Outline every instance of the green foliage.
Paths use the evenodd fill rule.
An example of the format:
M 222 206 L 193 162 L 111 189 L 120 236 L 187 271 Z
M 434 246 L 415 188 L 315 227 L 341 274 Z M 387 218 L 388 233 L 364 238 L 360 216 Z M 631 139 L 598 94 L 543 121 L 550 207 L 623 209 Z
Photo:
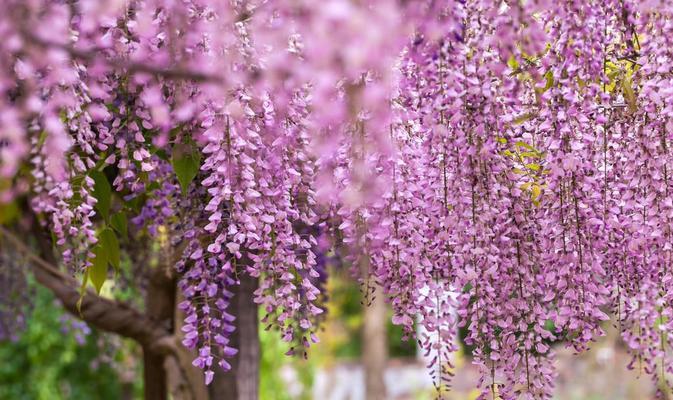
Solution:
M 261 359 L 260 366 L 260 398 L 272 400 L 303 399 L 311 399 L 311 390 L 315 371 L 339 359 L 359 359 L 362 353 L 362 342 L 363 308 L 359 285 L 351 280 L 346 274 L 336 270 L 330 270 L 330 279 L 328 283 L 329 298 L 327 320 L 324 325 L 325 329 L 319 333 L 320 343 L 311 347 L 308 361 L 298 357 L 288 357 L 284 355 L 289 348 L 287 343 L 281 341 L 276 330 L 264 331 L 264 324 L 260 328 Z M 412 340 L 403 341 L 403 329 L 391 323 L 391 311 L 389 311 L 386 326 L 390 357 L 413 357 L 416 353 L 416 342 Z M 290 396 L 286 383 L 282 378 L 280 372 L 284 366 L 290 366 L 296 373 L 296 379 L 303 389 L 298 396 Z
M 386 325 L 389 353 L 389 357 L 393 358 L 402 357 L 414 357 L 417 351 L 416 344 L 417 342 L 413 339 L 405 339 L 404 331 L 401 326 L 392 324 L 392 310 L 389 310 L 386 320 L 387 321 Z
M 321 334 L 321 347 L 328 347 L 334 358 L 359 359 L 362 353 L 362 330 L 364 319 L 363 306 L 361 302 L 362 297 L 359 285 L 347 276 L 336 271 L 330 271 L 330 279 L 328 285 L 329 294 L 327 331 Z M 389 356 L 393 358 L 398 357 L 413 357 L 416 353 L 416 345 L 414 340 L 401 340 L 404 336 L 403 327 L 392 324 L 392 311 L 387 310 L 386 327 Z
M 35 307 L 28 317 L 28 324 L 26 329 L 17 340 L 0 342 L 0 399 L 25 400 L 102 400 L 122 398 L 123 388 L 114 369 L 110 365 L 96 362 L 100 350 L 96 342 L 99 336 L 94 332 L 88 336 L 85 343 L 80 346 L 72 334 L 63 332 L 61 318 L 63 314 L 59 305 L 45 288 L 36 287 Z M 134 392 L 137 398 L 141 392 L 139 381 L 131 385 L 128 389 Z
M 291 398 L 286 390 L 285 384 L 281 378 L 279 371 L 283 364 L 288 362 L 289 358 L 285 355 L 287 345 L 280 340 L 277 332 L 260 329 L 259 333 L 260 337 L 260 348 L 261 352 L 260 367 L 260 398 L 264 399 L 285 400 L 290 400 Z
M 289 345 L 281 340 L 278 331 L 272 329 L 267 332 L 262 324 L 259 330 L 261 356 L 260 363 L 260 399 L 279 400 L 312 400 L 311 389 L 313 385 L 314 374 L 323 360 L 320 355 L 313 351 L 307 360 L 300 357 L 291 357 L 284 355 L 289 349 Z M 301 386 L 297 393 L 290 395 L 286 383 L 281 376 L 281 372 L 284 366 L 289 367 L 296 373 L 295 380 Z M 260 319 L 264 312 L 260 309 Z
M 337 271 L 330 271 L 330 278 L 328 282 L 329 298 L 327 321 L 324 341 L 333 356 L 337 358 L 358 359 L 362 353 L 361 329 L 363 324 L 363 310 L 361 302 L 362 297 L 358 284 Z

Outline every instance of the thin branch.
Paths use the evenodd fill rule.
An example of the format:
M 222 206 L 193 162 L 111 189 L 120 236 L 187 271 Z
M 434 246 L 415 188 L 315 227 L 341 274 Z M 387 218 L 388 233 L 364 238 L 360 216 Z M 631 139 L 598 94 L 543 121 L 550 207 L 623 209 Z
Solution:
M 33 44 L 45 48 L 53 48 L 67 52 L 71 57 L 85 61 L 93 61 L 97 59 L 101 60 L 108 65 L 114 68 L 123 69 L 131 73 L 145 73 L 165 78 L 171 80 L 187 80 L 197 82 L 202 82 L 223 83 L 222 77 L 192 70 L 179 68 L 165 68 L 154 66 L 144 63 L 119 59 L 120 58 L 101 58 L 101 52 L 106 49 L 97 49 L 87 50 L 79 49 L 69 44 L 49 40 L 38 36 L 24 28 L 21 32 L 24 37 Z

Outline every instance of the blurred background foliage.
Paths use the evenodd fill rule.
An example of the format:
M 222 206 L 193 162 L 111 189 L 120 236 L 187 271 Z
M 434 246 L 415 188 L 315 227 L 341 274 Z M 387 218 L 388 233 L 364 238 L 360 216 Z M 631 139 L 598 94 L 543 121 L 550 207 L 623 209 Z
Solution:
M 26 312 L 27 322 L 26 329 L 18 334 L 11 340 L 0 342 L 0 399 L 27 400 L 49 400 L 130 399 L 139 397 L 142 393 L 141 374 L 133 360 L 141 354 L 130 342 L 125 342 L 120 345 L 108 343 L 106 338 L 64 313 L 49 291 L 31 281 L 28 286 L 33 290 L 34 307 Z M 119 366 L 131 367 L 123 377 L 118 371 Z
M 309 350 L 308 360 L 283 356 L 289 348 L 286 343 L 281 341 L 277 332 L 260 330 L 260 337 L 262 353 L 260 399 L 286 400 L 293 399 L 308 400 L 312 399 L 311 389 L 313 385 L 315 372 L 320 368 L 328 368 L 339 362 L 360 360 L 362 352 L 362 344 L 363 309 L 360 287 L 343 269 L 331 268 L 327 285 L 328 297 L 328 310 L 326 318 L 318 335 L 320 342 Z M 412 340 L 403 340 L 403 329 L 390 323 L 392 313 L 387 320 L 388 350 L 390 358 L 414 358 L 416 354 L 416 343 Z M 287 381 L 299 383 L 287 385 Z
M 347 271 L 336 269 L 331 269 L 327 286 L 328 294 L 328 314 L 320 335 L 321 343 L 312 350 L 311 355 L 318 353 L 320 358 L 326 362 L 345 359 L 350 360 L 358 360 L 362 353 L 362 347 L 361 332 L 363 324 L 363 307 L 360 286 L 349 276 Z M 392 313 L 390 310 L 387 320 L 388 353 L 391 358 L 399 358 L 416 357 L 416 342 L 412 340 L 403 340 L 404 335 L 402 328 L 391 323 Z

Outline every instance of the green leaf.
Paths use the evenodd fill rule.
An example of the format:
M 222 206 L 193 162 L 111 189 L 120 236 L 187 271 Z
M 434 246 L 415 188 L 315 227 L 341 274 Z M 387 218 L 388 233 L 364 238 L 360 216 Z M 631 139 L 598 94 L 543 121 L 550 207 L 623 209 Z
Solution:
M 128 239 L 128 225 L 126 213 L 121 211 L 111 216 L 110 222 L 110 226 L 120 234 L 125 240 Z
M 528 163 L 530 164 L 526 164 L 526 168 L 530 169 L 531 170 L 538 171 L 542 168 L 541 167 L 539 164 L 533 163 Z
M 172 164 L 181 187 L 183 195 L 186 194 L 190 184 L 199 172 L 201 158 L 198 150 L 193 146 L 183 144 L 174 146 L 172 157 Z
M 106 257 L 106 260 L 110 262 L 117 270 L 120 265 L 120 248 L 118 240 L 113 230 L 109 228 L 105 228 L 100 232 L 99 237 L 99 245 L 105 253 Z
M 94 286 L 98 294 L 100 294 L 100 291 L 107 277 L 108 262 L 107 257 L 103 248 L 99 245 L 93 249 L 94 255 L 92 262 L 92 266 L 89 267 L 88 272 L 87 270 L 89 279 Z
M 108 221 L 111 201 L 112 189 L 104 173 L 97 171 L 91 172 L 91 176 L 94 181 L 94 186 L 93 195 L 97 200 L 95 207 L 104 219 Z

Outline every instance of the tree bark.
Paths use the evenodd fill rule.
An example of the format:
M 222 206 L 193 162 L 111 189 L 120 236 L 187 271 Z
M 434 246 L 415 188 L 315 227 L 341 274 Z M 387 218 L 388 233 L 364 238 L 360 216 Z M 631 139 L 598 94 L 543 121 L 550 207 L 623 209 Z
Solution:
M 260 352 L 258 330 L 258 308 L 254 300 L 254 292 L 257 287 L 257 279 L 242 273 L 240 277 L 240 285 L 231 289 L 234 294 L 230 307 L 230 313 L 236 317 L 235 324 L 236 328 L 231 337 L 231 345 L 239 350 L 233 358 L 228 360 L 232 367 L 231 371 L 225 372 L 219 369 L 215 370 L 215 379 L 209 387 L 210 400 L 258 400 Z
M 144 396 L 145 400 L 164 400 L 168 399 L 166 372 L 164 368 L 164 356 L 151 351 L 147 348 L 143 346 L 143 368 L 144 390 Z
M 365 377 L 365 398 L 368 400 L 384 400 L 386 397 L 386 389 L 384 379 L 384 374 L 388 357 L 387 344 L 386 319 L 386 308 L 381 288 L 376 289 L 375 297 L 369 306 L 365 305 L 364 310 L 363 337 L 363 352 L 362 359 Z
M 180 343 L 184 338 L 185 334 L 181 329 L 184 325 L 185 313 L 176 306 L 185 299 L 181 291 L 176 291 L 175 310 L 175 325 L 174 329 L 175 335 L 175 344 L 176 348 L 175 357 L 166 359 L 164 365 L 168 375 L 168 384 L 171 397 L 175 400 L 209 400 L 208 388 L 205 384 L 205 377 L 203 371 L 192 366 L 191 363 L 198 355 L 196 349 L 189 349 L 185 347 Z
M 159 265 L 150 274 L 145 300 L 146 308 L 145 314 L 154 322 L 168 331 L 172 331 L 175 324 L 174 318 L 176 287 L 175 280 L 172 273 L 172 265 Z M 168 398 L 168 384 L 166 371 L 164 367 L 165 355 L 160 353 L 149 346 L 143 346 L 144 384 L 145 399 L 163 400 Z

